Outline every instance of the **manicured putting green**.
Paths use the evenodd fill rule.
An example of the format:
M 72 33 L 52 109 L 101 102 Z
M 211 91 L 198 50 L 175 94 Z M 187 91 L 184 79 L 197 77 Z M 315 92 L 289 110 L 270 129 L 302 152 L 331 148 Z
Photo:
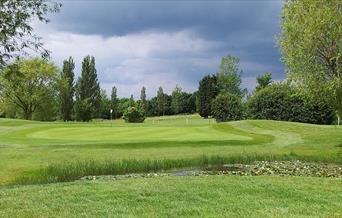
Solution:
M 64 128 L 60 127 L 54 128 L 50 128 L 47 130 L 41 130 L 28 134 L 27 137 L 33 139 L 52 139 L 69 140 L 92 141 L 113 140 L 113 143 L 123 142 L 156 141 L 178 141 L 189 140 L 198 141 L 243 140 L 252 140 L 252 138 L 250 137 L 222 131 L 211 126 L 169 127 L 162 126 L 160 127 L 148 127 L 140 126 L 136 127 L 132 126 L 127 127 L 70 127 Z

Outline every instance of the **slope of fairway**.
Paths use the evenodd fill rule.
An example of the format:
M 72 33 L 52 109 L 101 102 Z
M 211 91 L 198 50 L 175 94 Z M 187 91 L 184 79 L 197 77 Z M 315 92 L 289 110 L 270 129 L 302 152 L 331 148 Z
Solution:
M 57 184 L 25 186 L 10 188 L 0 188 L 0 217 L 133 217 L 170 217 L 291 217 L 342 217 L 342 180 L 338 179 L 290 177 L 245 177 L 223 176 L 200 176 L 198 177 L 169 177 L 130 179 L 111 181 L 101 181 L 79 182 Z

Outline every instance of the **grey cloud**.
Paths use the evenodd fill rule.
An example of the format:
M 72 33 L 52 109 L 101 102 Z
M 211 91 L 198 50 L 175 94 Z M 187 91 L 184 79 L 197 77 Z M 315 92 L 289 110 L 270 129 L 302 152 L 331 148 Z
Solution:
M 53 15 L 49 27 L 53 29 L 52 35 L 56 33 L 74 34 L 75 39 L 69 40 L 69 36 L 57 38 L 52 37 L 45 39 L 53 52 L 53 56 L 58 62 L 72 54 L 78 61 L 88 54 L 95 55 L 101 84 L 108 90 L 115 84 L 125 90 L 118 92 L 127 97 L 131 93 L 136 94 L 140 91 L 139 86 L 144 85 L 150 87 L 151 94 L 157 85 L 164 84 L 168 90 L 177 83 L 183 83 L 185 90 L 195 90 L 202 75 L 216 72 L 222 55 L 232 54 L 240 58 L 244 81 L 244 86 L 250 89 L 255 85 L 255 76 L 268 71 L 273 71 L 275 80 L 284 78 L 284 71 L 279 52 L 275 45 L 275 37 L 279 32 L 279 19 L 281 8 L 281 0 L 264 0 L 198 1 L 192 0 L 176 1 L 119 1 L 113 0 L 89 1 L 64 0 L 61 13 Z

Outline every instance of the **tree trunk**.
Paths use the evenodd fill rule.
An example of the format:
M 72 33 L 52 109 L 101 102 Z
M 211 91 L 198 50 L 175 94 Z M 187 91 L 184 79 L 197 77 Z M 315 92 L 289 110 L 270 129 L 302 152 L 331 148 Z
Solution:
M 31 110 L 27 109 L 25 110 L 24 111 L 24 119 L 27 120 L 32 120 L 32 116 L 33 112 Z
M 337 123 L 339 127 L 340 125 L 340 116 L 338 114 L 338 120 Z

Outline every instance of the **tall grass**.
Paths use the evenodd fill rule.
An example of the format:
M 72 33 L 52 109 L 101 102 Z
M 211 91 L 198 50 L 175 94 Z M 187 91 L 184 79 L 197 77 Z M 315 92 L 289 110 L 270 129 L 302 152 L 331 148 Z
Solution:
M 86 161 L 74 161 L 48 165 L 48 166 L 19 177 L 14 180 L 13 184 L 40 184 L 73 181 L 85 176 L 94 175 L 117 175 L 133 173 L 139 173 L 158 172 L 175 169 L 195 168 L 199 169 L 203 169 L 214 166 L 221 166 L 224 164 L 236 164 L 234 163 L 248 164 L 257 161 L 291 160 L 301 159 L 302 160 L 320 162 L 328 162 L 331 160 L 317 159 L 314 157 L 309 156 L 303 157 L 299 156 L 292 152 L 291 153 L 282 155 L 248 154 L 243 154 L 235 156 L 218 156 L 220 155 L 210 156 L 204 155 L 196 158 L 186 159 L 173 159 L 147 160 L 125 159 L 118 161 L 109 160 L 97 161 L 92 160 Z

